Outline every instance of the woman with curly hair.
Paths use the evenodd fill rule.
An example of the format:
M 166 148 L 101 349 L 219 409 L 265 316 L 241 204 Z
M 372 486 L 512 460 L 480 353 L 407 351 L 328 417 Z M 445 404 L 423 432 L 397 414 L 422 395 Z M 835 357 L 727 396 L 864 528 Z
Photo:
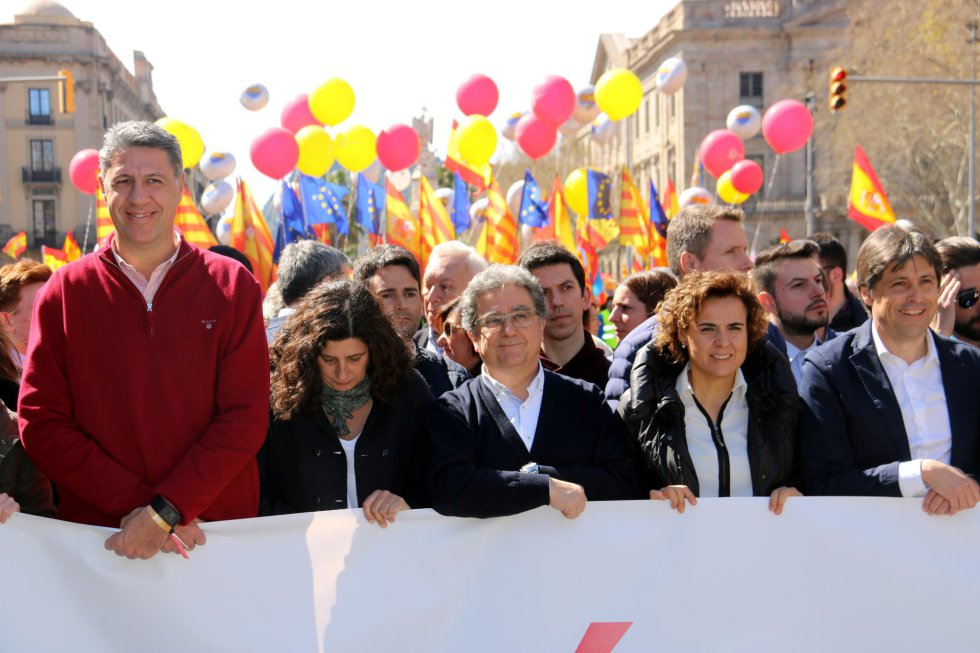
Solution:
M 261 482 L 260 514 L 267 515 L 362 507 L 367 520 L 384 528 L 402 510 L 429 506 L 424 472 L 427 412 L 434 400 L 421 377 L 413 369 L 411 354 L 368 289 L 358 282 L 343 280 L 321 284 L 307 294 L 282 329 L 271 348 L 272 372 L 271 397 L 272 419 L 267 440 L 259 454 Z
M 695 272 L 687 274 L 676 288 L 668 293 L 658 312 L 659 327 L 654 340 L 639 353 L 632 371 L 630 388 L 620 404 L 640 466 L 640 476 L 652 499 L 669 500 L 673 508 L 683 513 L 686 502 L 696 506 L 697 497 L 770 496 L 769 509 L 780 515 L 787 497 L 799 496 L 798 397 L 789 362 L 764 340 L 768 320 L 746 275 L 739 273 Z

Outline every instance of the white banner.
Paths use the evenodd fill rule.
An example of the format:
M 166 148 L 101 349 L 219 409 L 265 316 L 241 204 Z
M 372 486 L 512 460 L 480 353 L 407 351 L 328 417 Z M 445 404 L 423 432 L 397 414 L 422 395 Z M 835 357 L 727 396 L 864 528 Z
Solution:
M 768 512 L 766 499 L 703 499 L 681 516 L 660 502 L 591 503 L 580 519 L 569 522 L 548 507 L 504 520 L 447 519 L 427 510 L 404 513 L 386 531 L 365 522 L 359 512 L 341 511 L 207 524 L 208 543 L 183 559 L 170 553 L 143 562 L 119 558 L 102 548 L 108 530 L 19 515 L 0 528 L 0 649 L 3 653 L 142 651 L 152 652 L 463 651 L 701 652 L 708 651 L 980 651 L 980 610 L 975 599 L 980 585 L 980 510 L 949 517 L 927 517 L 916 499 L 791 498 L 780 518 Z

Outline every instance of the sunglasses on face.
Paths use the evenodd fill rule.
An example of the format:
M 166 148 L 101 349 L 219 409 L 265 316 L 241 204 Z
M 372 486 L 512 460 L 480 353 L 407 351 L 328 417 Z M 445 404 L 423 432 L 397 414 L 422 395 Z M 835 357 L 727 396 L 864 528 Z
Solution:
M 463 332 L 462 327 L 458 325 L 454 325 L 446 320 L 443 331 L 446 337 L 451 337 L 455 331 Z
M 958 306 L 964 309 L 972 308 L 980 298 L 980 289 L 968 289 L 958 293 L 956 299 Z

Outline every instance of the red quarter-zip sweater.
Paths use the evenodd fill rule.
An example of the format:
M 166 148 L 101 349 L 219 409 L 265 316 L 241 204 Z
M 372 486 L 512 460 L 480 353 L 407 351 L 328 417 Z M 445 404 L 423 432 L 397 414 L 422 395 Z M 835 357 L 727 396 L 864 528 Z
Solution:
M 121 518 L 160 494 L 175 504 L 186 522 L 198 517 L 206 521 L 256 516 L 258 504 L 258 477 L 255 456 L 265 437 L 269 402 L 269 362 L 261 312 L 261 291 L 254 277 L 238 263 L 181 241 L 178 254 L 150 306 L 116 263 L 108 246 L 58 270 L 37 296 L 19 402 L 22 439 L 29 457 L 56 485 L 60 494 L 59 517 L 73 522 L 118 527 Z

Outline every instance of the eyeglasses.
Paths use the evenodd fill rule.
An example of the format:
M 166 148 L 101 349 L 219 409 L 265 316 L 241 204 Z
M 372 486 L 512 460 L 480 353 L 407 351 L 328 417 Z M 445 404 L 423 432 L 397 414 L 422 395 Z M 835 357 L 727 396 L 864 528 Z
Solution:
M 972 308 L 980 298 L 980 289 L 970 289 L 959 292 L 957 295 L 957 302 L 958 306 L 964 309 Z
M 463 332 L 463 328 L 459 325 L 455 325 L 447 321 L 444 324 L 443 332 L 446 337 L 451 337 L 455 331 Z
M 506 322 L 510 322 L 514 328 L 525 328 L 531 325 L 534 317 L 534 313 L 528 310 L 519 310 L 506 314 L 491 314 L 477 320 L 477 326 L 482 330 L 492 333 L 502 330 Z

